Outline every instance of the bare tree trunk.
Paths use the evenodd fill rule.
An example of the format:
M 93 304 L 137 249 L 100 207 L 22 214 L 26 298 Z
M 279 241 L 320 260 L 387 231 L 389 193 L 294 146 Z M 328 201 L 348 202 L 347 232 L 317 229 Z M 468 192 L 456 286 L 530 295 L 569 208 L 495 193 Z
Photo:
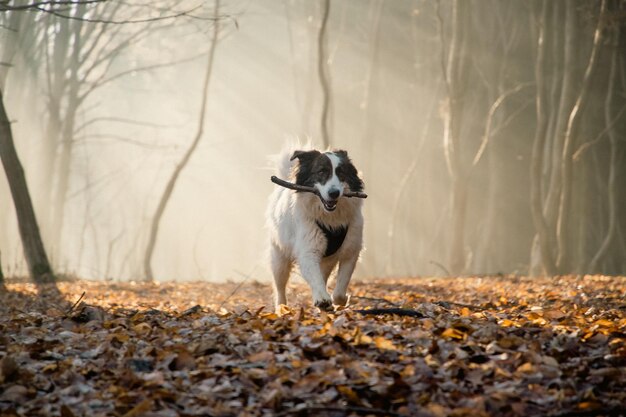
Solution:
M 449 244 L 450 249 L 449 258 L 449 270 L 453 275 L 463 272 L 465 265 L 465 226 L 467 202 L 467 176 L 461 160 L 460 133 L 464 109 L 465 76 L 464 67 L 467 61 L 466 50 L 466 20 L 470 11 L 466 8 L 469 4 L 464 1 L 454 0 L 452 6 L 451 38 L 447 54 L 445 54 L 445 47 L 441 47 L 443 55 L 442 62 L 444 75 L 446 84 L 448 109 L 444 123 L 444 149 L 445 157 L 452 184 L 450 213 L 451 219 L 451 230 Z M 445 45 L 443 23 L 440 16 L 441 33 L 440 33 L 442 45 Z
M 40 234 L 28 188 L 24 172 L 14 145 L 10 123 L 4 105 L 2 93 L 0 90 L 0 156 L 10 188 L 17 215 L 18 225 L 23 247 L 31 278 L 38 283 L 53 282 L 54 278 Z
M 360 104 L 364 116 L 363 125 L 363 139 L 361 143 L 364 157 L 362 162 L 363 172 L 371 173 L 375 170 L 376 135 L 371 132 L 375 132 L 372 114 L 378 111 L 376 104 L 369 99 L 377 92 L 379 70 L 381 57 L 381 23 L 384 10 L 384 0 L 373 0 L 370 4 L 368 39 L 368 48 L 369 58 L 363 82 L 364 87 L 363 95 Z M 371 251 L 363 258 L 363 270 L 375 271 L 378 266 L 379 260 L 378 251 Z M 365 241 L 376 240 L 376 231 L 371 227 L 365 229 Z M 366 178 L 367 187 L 371 190 L 377 189 L 376 175 Z M 368 204 L 364 206 L 365 216 L 369 217 L 374 213 L 373 205 Z
M 538 40 L 537 55 L 535 65 L 536 91 L 536 128 L 532 151 L 530 170 L 531 185 L 530 190 L 531 213 L 537 234 L 533 250 L 538 246 L 540 253 L 541 263 L 546 274 L 552 275 L 557 271 L 550 242 L 550 233 L 548 225 L 543 213 L 541 186 L 543 154 L 545 147 L 547 121 L 545 116 L 546 112 L 545 81 L 544 76 L 545 72 L 545 26 L 548 21 L 548 1 L 544 0 Z M 531 259 L 531 271 L 535 270 L 532 259 L 538 258 L 534 255 Z
M 617 58 L 619 33 L 616 29 L 615 40 L 611 61 L 611 65 L 608 86 L 608 90 L 604 106 L 605 122 L 608 129 L 607 133 L 609 140 L 610 152 L 609 171 L 607 183 L 608 226 L 606 234 L 598 250 L 590 262 L 588 270 L 592 273 L 599 272 L 598 267 L 600 262 L 606 254 L 615 236 L 617 215 L 616 205 L 617 163 L 617 151 L 618 149 L 617 136 L 613 125 L 614 121 L 611 113 L 615 84 L 615 80 L 617 76 Z
M 330 145 L 329 122 L 330 115 L 331 93 L 330 77 L 328 65 L 327 42 L 327 28 L 330 11 L 330 0 L 322 0 L 322 19 L 318 36 L 318 70 L 320 82 L 322 88 L 323 102 L 321 120 L 321 128 L 323 147 L 327 149 Z
M 0 286 L 2 286 L 4 282 L 4 276 L 2 267 L 1 256 L 1 251 L 0 253 Z
M 81 65 L 80 55 L 83 44 L 82 33 L 83 21 L 77 20 L 70 23 L 69 36 L 70 50 L 65 51 L 69 56 L 62 56 L 62 68 L 56 68 L 63 76 L 61 81 L 64 85 L 62 95 L 67 102 L 65 109 L 61 130 L 57 132 L 58 136 L 54 139 L 60 144 L 60 153 L 58 163 L 56 188 L 53 200 L 52 221 L 51 225 L 52 234 L 51 238 L 57 253 L 61 252 L 67 194 L 69 187 L 74 144 L 75 122 L 80 103 L 79 97 L 81 84 L 78 71 Z M 78 5 L 76 13 L 77 17 L 83 16 L 85 12 L 85 5 Z M 69 77 L 64 77 L 69 71 Z
M 385 270 L 388 276 L 393 275 L 394 267 L 394 243 L 397 239 L 396 230 L 396 223 L 398 222 L 400 203 L 409 183 L 409 181 L 415 173 L 419 165 L 420 160 L 418 156 L 415 157 L 405 172 L 400 181 L 395 194 L 392 207 L 390 219 L 387 231 L 388 243 L 387 241 L 388 252 Z M 419 155 L 423 146 L 426 141 L 433 117 L 433 113 L 436 107 L 435 103 L 438 96 L 439 87 L 436 88 L 437 93 L 431 94 L 431 105 L 427 107 L 430 109 L 422 129 L 415 154 Z
M 560 83 L 560 94 L 558 100 L 558 109 L 555 117 L 553 129 L 548 137 L 549 142 L 545 145 L 550 146 L 550 154 L 551 158 L 548 162 L 549 182 L 544 205 L 544 214 L 550 233 L 550 245 L 556 248 L 556 233 L 558 217 L 559 198 L 563 184 L 560 170 L 564 138 L 568 116 L 575 101 L 575 82 L 574 77 L 575 73 L 577 53 L 579 48 L 578 41 L 579 27 L 576 13 L 577 3 L 573 2 L 549 2 L 555 7 L 554 14 L 564 14 L 564 33 L 555 32 L 554 36 L 559 35 L 558 46 L 558 51 L 563 53 L 563 61 L 559 71 L 553 67 L 553 72 L 557 72 L 556 81 Z M 544 111 L 554 111 L 549 108 L 545 108 Z M 561 10 L 562 6 L 566 10 Z M 557 106 L 557 102 L 552 105 Z
M 57 175 L 57 186 L 53 201 L 53 205 L 52 236 L 49 237 L 54 244 L 54 249 L 57 254 L 61 252 L 62 240 L 65 216 L 65 208 L 70 181 L 73 147 L 74 144 L 73 137 L 74 122 L 77 109 L 74 98 L 70 94 L 68 107 L 64 124 L 63 132 L 61 136 L 61 146 L 58 164 Z M 61 261 L 55 257 L 54 261 Z
M 574 143 L 579 130 L 581 116 L 586 105 L 592 76 L 596 67 L 598 51 L 602 35 L 602 30 L 604 23 L 604 17 L 607 1 L 602 0 L 598 21 L 594 34 L 593 46 L 585 72 L 580 90 L 574 106 L 570 113 L 564 140 L 560 167 L 561 171 L 561 190 L 558 213 L 556 234 L 558 246 L 557 267 L 562 270 L 568 263 L 568 257 L 569 247 L 567 235 L 565 231 L 569 224 L 569 217 L 572 188 L 572 164 Z
M 153 218 L 144 259 L 144 279 L 147 281 L 153 281 L 154 277 L 151 265 L 152 257 L 156 243 L 159 226 L 163 214 L 172 194 L 178 178 L 180 174 L 185 167 L 196 148 L 203 134 L 209 84 L 211 76 L 216 46 L 218 41 L 219 29 L 219 11 L 220 1 L 216 0 L 215 5 L 213 27 L 213 36 L 211 46 L 207 59 L 207 64 L 202 92 L 201 102 L 197 132 L 190 146 L 176 167 L 169 180 L 162 195 Z
M 37 203 L 45 207 L 52 207 L 41 218 L 43 233 L 49 243 L 56 239 L 56 227 L 55 222 L 57 214 L 56 203 L 53 197 L 53 192 L 55 188 L 55 178 L 58 179 L 57 168 L 60 164 L 58 160 L 58 152 L 62 144 L 62 135 L 63 121 L 62 104 L 66 91 L 67 80 L 66 76 L 68 67 L 67 58 L 71 45 L 70 19 L 60 19 L 57 26 L 53 16 L 48 16 L 47 25 L 52 29 L 44 32 L 43 46 L 45 50 L 45 71 L 47 79 L 47 118 L 46 135 L 43 147 L 43 154 L 40 173 L 42 195 Z M 50 249 L 53 262 L 58 261 L 55 253 L 61 250 L 54 243 Z

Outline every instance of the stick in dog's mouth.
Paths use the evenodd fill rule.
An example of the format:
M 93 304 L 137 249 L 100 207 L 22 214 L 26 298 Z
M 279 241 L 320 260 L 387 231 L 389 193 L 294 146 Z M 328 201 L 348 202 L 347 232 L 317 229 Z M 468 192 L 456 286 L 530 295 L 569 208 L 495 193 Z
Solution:
M 271 176 L 271 181 L 274 183 L 283 187 L 297 191 L 305 192 L 309 192 L 321 197 L 318 189 L 314 187 L 300 185 L 289 182 L 281 179 L 275 176 Z M 356 192 L 351 190 L 344 192 L 343 196 L 351 198 L 351 197 L 362 198 L 367 198 L 367 194 L 362 192 Z

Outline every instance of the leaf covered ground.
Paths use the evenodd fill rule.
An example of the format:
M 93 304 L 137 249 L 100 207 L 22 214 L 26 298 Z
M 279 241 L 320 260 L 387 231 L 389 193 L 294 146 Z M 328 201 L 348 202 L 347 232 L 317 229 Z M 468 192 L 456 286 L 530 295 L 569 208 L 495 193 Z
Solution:
M 306 285 L 291 284 L 291 307 L 273 313 L 270 286 L 263 283 L 172 283 L 150 284 L 77 281 L 39 288 L 27 283 L 8 283 L 0 293 L 0 415 L 5 416 L 359 416 L 626 416 L 626 277 L 585 276 L 536 279 L 514 277 L 386 279 L 354 282 L 350 307 L 334 313 L 321 313 L 311 307 Z

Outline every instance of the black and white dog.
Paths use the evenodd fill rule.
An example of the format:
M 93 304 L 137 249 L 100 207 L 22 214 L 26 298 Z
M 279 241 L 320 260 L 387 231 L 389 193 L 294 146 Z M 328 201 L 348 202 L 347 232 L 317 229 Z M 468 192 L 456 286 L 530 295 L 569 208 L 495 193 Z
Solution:
M 309 192 L 298 192 L 277 186 L 270 197 L 267 213 L 267 224 L 270 231 L 271 246 L 270 250 L 271 266 L 274 277 L 274 291 L 276 307 L 286 303 L 285 289 L 293 264 L 298 263 L 301 274 L 311 287 L 314 305 L 323 310 L 331 310 L 333 305 L 345 305 L 348 301 L 347 288 L 362 248 L 363 224 L 362 207 L 363 201 L 359 198 L 343 198 L 346 191 L 362 191 L 364 185 L 346 152 L 342 150 L 322 153 L 316 150 L 284 150 L 279 157 L 277 175 L 281 178 L 293 181 L 299 185 L 314 187 L 319 191 L 319 196 Z M 331 299 L 326 286 L 329 275 L 338 263 L 336 284 Z

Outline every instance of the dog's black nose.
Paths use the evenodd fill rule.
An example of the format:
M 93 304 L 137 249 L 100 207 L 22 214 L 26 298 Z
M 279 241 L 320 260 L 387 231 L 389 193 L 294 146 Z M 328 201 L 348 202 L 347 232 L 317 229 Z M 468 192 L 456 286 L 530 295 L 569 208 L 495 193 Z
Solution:
M 328 193 L 328 194 L 331 199 L 335 199 L 339 198 L 340 192 L 338 189 L 332 188 Z

